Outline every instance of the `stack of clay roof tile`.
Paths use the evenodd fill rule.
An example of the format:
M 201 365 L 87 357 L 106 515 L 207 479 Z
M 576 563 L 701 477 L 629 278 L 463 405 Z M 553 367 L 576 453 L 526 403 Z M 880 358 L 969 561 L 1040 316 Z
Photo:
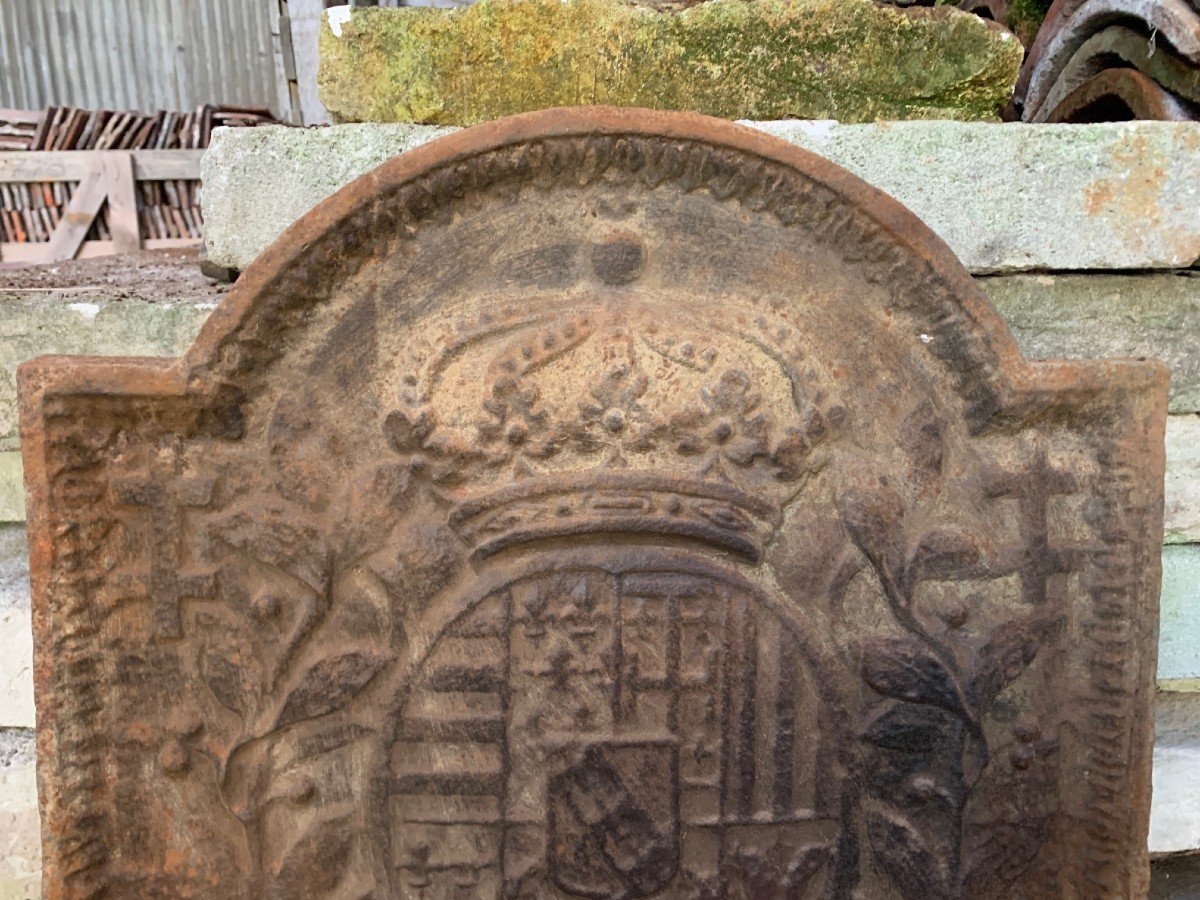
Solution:
M 1200 0 L 1055 0 L 1028 51 L 1013 101 L 1024 122 L 1092 122 L 1137 119 L 1168 120 L 1200 120 Z
M 0 150 L 107 150 L 207 148 L 212 129 L 221 126 L 249 126 L 276 121 L 266 108 L 205 105 L 190 113 L 160 112 L 153 114 L 107 110 L 90 110 L 52 106 L 41 112 L 0 109 Z M 0 183 L 0 242 L 47 242 L 77 185 L 65 182 Z M 140 231 L 145 238 L 201 238 L 202 232 L 197 180 L 140 182 L 136 185 Z M 104 210 L 91 227 L 86 239 L 107 240 L 109 236 Z
M 42 113 L 37 111 L 32 111 L 9 109 L 0 109 L 0 151 L 29 150 L 37 135 Z

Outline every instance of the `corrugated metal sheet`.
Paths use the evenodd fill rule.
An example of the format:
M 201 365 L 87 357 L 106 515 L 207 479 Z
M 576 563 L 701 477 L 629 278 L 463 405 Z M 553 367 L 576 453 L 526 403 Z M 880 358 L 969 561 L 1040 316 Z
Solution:
M 280 114 L 278 77 L 272 33 L 271 0 L 0 0 L 0 107 L 37 109 L 51 104 L 94 108 L 187 110 L 204 103 L 268 106 Z

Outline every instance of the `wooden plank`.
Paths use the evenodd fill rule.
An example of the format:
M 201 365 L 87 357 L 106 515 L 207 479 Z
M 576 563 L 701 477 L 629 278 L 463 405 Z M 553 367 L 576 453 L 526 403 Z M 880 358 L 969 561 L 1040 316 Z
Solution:
M 71 258 L 167 247 L 194 248 L 200 245 L 198 230 L 182 211 L 199 181 L 200 161 L 204 151 L 199 149 L 129 151 L 49 151 L 0 153 L 0 185 L 10 192 L 18 191 L 15 202 L 4 201 L 13 210 L 6 218 L 0 260 L 12 262 L 53 262 Z M 83 117 L 71 118 L 73 111 L 63 108 L 55 118 L 59 129 L 81 127 Z M 147 189 L 145 222 L 141 221 L 138 209 L 138 181 Z M 63 197 L 70 182 L 78 182 L 69 205 L 63 208 Z M 31 243 L 20 246 L 22 220 Z M 175 141 L 174 132 L 164 127 L 164 138 Z M 120 127 L 111 133 L 109 143 L 121 132 Z M 183 116 L 164 124 L 178 125 Z
M 61 181 L 80 181 L 94 165 L 94 160 L 89 160 L 87 152 L 52 151 L 0 152 L 0 181 L 10 182 Z
M 42 114 L 42 110 L 28 110 L 5 108 L 0 108 L 0 119 L 12 122 L 16 122 L 35 125 L 40 121 Z
M 0 182 L 73 181 L 81 181 L 93 167 L 95 151 L 14 151 L 0 153 Z M 135 180 L 200 179 L 200 160 L 205 151 L 198 149 L 177 149 L 173 150 L 151 150 L 133 151 L 134 174 Z
M 94 168 L 80 183 L 68 205 L 66 213 L 51 235 L 47 246 L 45 262 L 57 262 L 73 258 L 101 207 L 108 192 L 108 181 L 103 158 L 94 158 Z
M 134 252 L 140 248 L 140 239 L 133 167 L 131 154 L 127 152 L 104 153 L 101 160 L 107 185 L 108 223 L 114 245 L 118 253 Z
M 139 181 L 170 180 L 200 180 L 200 161 L 205 151 L 201 149 L 154 150 L 133 151 L 134 177 Z
M 144 241 L 144 249 L 151 250 L 174 249 L 199 249 L 203 243 L 203 239 L 199 237 L 191 237 L 180 239 L 154 239 Z
M 11 263 L 40 263 L 51 262 L 45 257 L 49 246 L 48 242 L 26 242 L 16 243 L 0 243 L 0 262 Z M 143 250 L 198 250 L 203 243 L 201 238 L 173 239 L 148 239 L 143 242 Z M 117 252 L 113 241 L 85 241 L 80 246 L 74 258 L 83 259 L 111 255 Z

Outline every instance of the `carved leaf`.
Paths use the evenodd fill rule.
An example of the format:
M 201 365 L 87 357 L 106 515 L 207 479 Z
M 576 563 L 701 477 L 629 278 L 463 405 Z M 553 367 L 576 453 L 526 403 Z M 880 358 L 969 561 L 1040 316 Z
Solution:
M 248 821 L 256 815 L 263 791 L 270 775 L 270 761 L 272 742 L 269 737 L 249 740 L 236 746 L 227 760 L 222 777 L 221 788 L 222 796 L 230 811 L 242 821 Z
M 900 426 L 898 435 L 900 446 L 905 452 L 913 469 L 913 473 L 918 481 L 926 482 L 941 475 L 944 455 L 943 426 L 929 401 L 925 401 L 904 419 Z
M 336 724 L 314 733 L 306 734 L 286 743 L 282 750 L 284 757 L 280 762 L 280 773 L 286 775 L 301 765 L 314 759 L 339 750 L 350 745 L 364 736 L 371 733 L 368 729 L 356 724 Z
M 913 555 L 913 560 L 923 566 L 929 574 L 948 574 L 961 567 L 969 566 L 977 562 L 981 555 L 980 549 L 972 537 L 955 528 L 943 528 L 929 531 L 922 536 Z
M 276 728 L 282 728 L 294 723 L 327 714 L 345 705 L 365 687 L 383 665 L 384 657 L 371 653 L 351 652 L 321 660 L 306 672 L 289 696 L 276 723 Z
M 201 658 L 200 667 L 203 680 L 215 697 L 224 707 L 240 716 L 244 716 L 248 705 L 246 701 L 248 689 L 245 679 L 245 672 L 227 654 L 215 649 L 206 649 Z
M 878 484 L 867 487 L 854 487 L 840 493 L 837 499 L 838 510 L 843 523 L 855 542 L 881 573 L 894 577 L 896 573 L 897 551 L 903 545 L 902 530 L 905 508 L 898 493 L 886 485 Z
M 943 711 L 929 706 L 906 704 L 890 704 L 870 719 L 862 733 L 862 739 L 884 748 L 924 754 L 934 750 L 947 739 L 946 727 L 947 717 Z
M 374 467 L 349 481 L 341 511 L 339 527 L 332 536 L 340 559 L 345 553 L 359 559 L 377 549 L 384 543 L 399 513 L 399 507 L 411 481 L 409 467 L 397 464 L 389 464 Z
M 988 763 L 990 756 L 988 747 L 983 735 L 979 731 L 971 730 L 966 734 L 962 760 L 963 782 L 969 789 L 975 786 Z
M 354 837 L 351 815 L 347 814 L 318 823 L 286 853 L 269 888 L 269 896 L 275 900 L 290 900 L 297 897 L 318 897 L 332 891 L 341 878 L 350 860 Z
M 1007 622 L 994 629 L 981 649 L 975 673 L 971 683 L 972 691 L 981 706 L 986 706 L 1031 663 L 1038 651 L 1040 643 L 1049 624 L 1045 619 L 1026 619 Z
M 1048 819 L 1028 817 L 1016 822 L 996 822 L 972 828 L 968 833 L 967 843 L 963 853 L 965 862 L 964 895 L 970 897 L 1001 896 L 1011 894 L 1013 883 L 1032 867 L 1048 835 Z
M 969 720 L 974 717 L 955 677 L 929 648 L 915 638 L 898 639 L 873 639 L 863 646 L 862 676 L 872 688 L 887 697 L 940 707 Z
M 932 850 L 914 825 L 893 811 L 874 811 L 868 815 L 868 834 L 877 864 L 883 869 L 905 900 L 941 900 L 951 898 L 950 875 L 945 860 Z
M 804 897 L 810 885 L 822 868 L 829 863 L 832 855 L 831 847 L 826 846 L 810 846 L 801 849 L 787 867 L 783 896 L 788 897 Z
M 273 566 L 304 582 L 318 594 L 325 594 L 329 573 L 328 554 L 323 535 L 310 521 L 310 516 L 297 506 L 281 503 L 266 503 L 259 497 L 255 497 L 217 518 L 209 526 L 210 533 L 225 543 L 268 565 Z

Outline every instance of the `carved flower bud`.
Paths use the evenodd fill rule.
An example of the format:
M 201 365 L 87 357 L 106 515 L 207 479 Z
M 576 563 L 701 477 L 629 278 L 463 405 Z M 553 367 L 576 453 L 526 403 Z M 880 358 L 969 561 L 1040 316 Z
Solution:
M 627 423 L 625 414 L 622 410 L 615 408 L 610 408 L 604 412 L 601 420 L 604 427 L 609 431 L 615 434 L 621 432 L 625 428 Z
M 514 422 L 509 428 L 507 432 L 506 437 L 509 443 L 514 446 L 519 446 L 525 442 L 528 435 L 528 431 L 525 425 L 519 422 Z
M 434 422 L 432 414 L 427 410 L 407 412 L 397 410 L 388 414 L 384 423 L 384 431 L 392 445 L 398 452 L 404 453 L 418 449 L 433 430 Z
M 713 430 L 712 435 L 716 443 L 722 444 L 729 440 L 733 433 L 733 424 L 726 419 L 722 419 L 716 425 Z
M 960 629 L 968 622 L 971 606 L 967 601 L 961 598 L 951 598 L 939 611 L 939 615 L 949 629 Z
M 302 778 L 292 783 L 287 789 L 286 795 L 289 801 L 297 805 L 305 805 L 312 801 L 316 794 L 316 788 L 312 781 L 306 778 Z
M 1013 767 L 1017 769 L 1022 770 L 1028 769 L 1036 755 L 1035 749 L 1031 746 L 1027 744 L 1023 744 L 1015 749 L 1010 756 Z
M 164 742 L 160 749 L 158 760 L 163 771 L 170 775 L 178 775 L 186 772 L 189 766 L 189 756 L 187 750 L 178 739 L 173 738 Z
M 171 733 L 182 739 L 194 737 L 203 730 L 203 721 L 194 712 L 181 710 L 173 714 L 169 719 L 168 727 Z
M 824 418 L 819 410 L 813 409 L 809 409 L 805 417 L 805 435 L 811 444 L 820 441 L 825 435 L 827 430 L 827 426 Z
M 771 460 L 778 468 L 777 477 L 783 481 L 794 481 L 801 477 L 804 473 L 811 447 L 806 438 L 796 428 L 789 428 L 783 434 L 771 455 Z
M 280 601 L 277 595 L 268 591 L 260 591 L 251 599 L 251 609 L 255 618 L 261 621 L 269 620 L 278 614 L 280 607 Z

